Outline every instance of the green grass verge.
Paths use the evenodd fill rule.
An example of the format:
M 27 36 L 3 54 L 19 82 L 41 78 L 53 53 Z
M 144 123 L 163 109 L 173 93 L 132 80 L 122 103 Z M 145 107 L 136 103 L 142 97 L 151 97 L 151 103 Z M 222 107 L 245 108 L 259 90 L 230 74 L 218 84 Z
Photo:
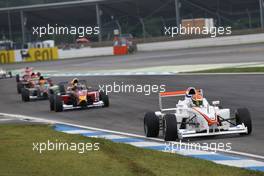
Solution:
M 242 68 L 226 68 L 212 69 L 199 71 L 193 72 L 191 73 L 248 73 L 252 72 L 250 73 L 257 72 L 264 72 L 264 67 L 246 67 Z
M 60 176 L 102 175 L 103 176 L 108 175 L 121 176 L 144 175 L 157 176 L 162 175 L 185 176 L 189 175 L 202 176 L 206 175 L 221 176 L 236 176 L 263 175 L 263 173 L 215 164 L 208 161 L 190 158 L 173 154 L 137 148 L 129 145 L 115 143 L 102 139 L 89 138 L 78 135 L 74 135 L 66 134 L 54 131 L 50 126 L 44 125 L 0 125 L 0 175 L 3 176 L 29 176 L 33 175 L 40 176 L 45 175 L 49 176 L 53 175 Z M 73 142 L 77 143 L 82 142 L 100 142 L 100 151 L 92 151 L 82 154 L 80 154 L 75 151 L 47 151 L 41 154 L 33 150 L 33 142 L 46 142 L 47 140 L 65 142 Z

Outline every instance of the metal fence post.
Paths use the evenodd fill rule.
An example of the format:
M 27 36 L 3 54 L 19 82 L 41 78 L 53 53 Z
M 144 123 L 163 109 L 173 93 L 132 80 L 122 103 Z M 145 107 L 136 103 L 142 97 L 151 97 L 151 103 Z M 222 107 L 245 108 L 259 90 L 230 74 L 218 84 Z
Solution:
M 175 0 L 175 13 L 176 17 L 175 15 L 176 19 L 176 24 L 179 29 L 180 23 L 180 5 L 179 0 Z
M 24 48 L 25 40 L 25 29 L 24 14 L 22 10 L 20 12 L 21 21 L 21 25 L 22 39 L 22 48 Z
M 102 40 L 102 31 L 101 20 L 101 16 L 100 12 L 101 14 L 99 4 L 96 4 L 96 17 L 98 28 L 99 26 L 99 31 L 100 31 L 98 35 L 98 41 L 101 42 Z

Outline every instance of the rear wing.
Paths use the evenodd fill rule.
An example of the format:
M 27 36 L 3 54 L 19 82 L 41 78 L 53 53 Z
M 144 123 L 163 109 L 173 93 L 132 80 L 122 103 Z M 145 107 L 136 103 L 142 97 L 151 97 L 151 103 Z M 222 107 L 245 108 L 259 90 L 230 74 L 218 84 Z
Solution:
M 163 92 L 159 93 L 159 105 L 160 111 L 167 111 L 176 110 L 176 107 L 172 108 L 168 108 L 164 109 L 163 107 L 162 98 L 171 97 L 178 97 L 185 96 L 186 91 L 174 91 L 172 92 Z
M 71 85 L 71 81 L 62 81 L 64 82 L 59 82 L 59 84 L 57 85 L 62 85 L 66 88 Z M 84 85 L 88 88 L 86 80 L 79 80 L 79 83 Z
M 172 97 L 185 97 L 186 95 L 186 90 L 180 90 L 180 91 L 164 92 L 159 93 L 159 105 L 160 111 L 169 111 L 176 110 L 176 106 L 173 108 L 163 108 L 163 104 L 162 100 L 163 98 Z M 201 93 L 203 96 L 203 92 L 202 89 L 196 89 L 196 91 Z

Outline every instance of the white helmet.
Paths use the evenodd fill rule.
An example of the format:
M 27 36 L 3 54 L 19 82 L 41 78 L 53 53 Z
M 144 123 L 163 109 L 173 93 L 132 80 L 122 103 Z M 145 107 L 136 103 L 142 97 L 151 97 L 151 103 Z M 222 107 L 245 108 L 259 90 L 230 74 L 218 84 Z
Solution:
M 196 94 L 196 89 L 193 87 L 189 87 L 186 91 L 185 96 L 189 98 L 190 98 L 194 95 Z

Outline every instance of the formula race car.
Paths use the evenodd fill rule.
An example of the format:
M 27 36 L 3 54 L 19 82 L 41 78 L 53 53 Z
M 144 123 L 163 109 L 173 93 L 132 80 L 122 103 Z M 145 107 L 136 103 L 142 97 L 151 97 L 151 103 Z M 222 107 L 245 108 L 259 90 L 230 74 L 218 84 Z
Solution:
M 92 89 L 87 87 L 86 81 L 82 80 L 73 88 L 69 86 L 67 82 L 63 82 L 58 85 L 58 87 L 57 91 L 53 89 L 53 96 L 50 96 L 50 111 L 61 112 L 65 110 L 74 109 L 81 109 L 95 107 L 108 107 L 109 105 L 109 97 L 104 92 Z
M 36 80 L 36 79 L 29 81 L 28 84 L 25 84 L 24 87 L 21 88 L 21 95 L 22 101 L 27 102 L 31 100 L 35 100 L 48 99 L 49 97 L 50 92 L 53 92 L 53 84 L 51 79 L 47 78 L 44 79 L 44 77 L 40 76 L 40 78 Z
M 22 90 L 22 88 L 28 88 L 32 87 L 32 83 L 34 84 L 38 82 L 39 78 L 42 75 L 39 72 L 35 74 L 32 70 L 34 69 L 26 67 L 24 72 L 23 76 L 21 76 L 18 74 L 16 75 L 17 89 L 18 94 L 20 94 Z
M 24 70 L 23 76 L 21 76 L 18 74 L 16 74 L 16 82 L 20 82 L 26 80 L 26 81 L 31 78 L 31 76 L 33 72 L 33 68 L 26 67 Z
M 158 137 L 160 131 L 162 130 L 165 141 L 174 141 L 177 139 L 192 137 L 211 136 L 216 135 L 233 134 L 237 134 L 246 135 L 250 134 L 252 130 L 251 117 L 249 111 L 245 108 L 237 109 L 233 118 L 230 114 L 230 109 L 223 109 L 219 107 L 220 101 L 213 101 L 211 106 L 208 102 L 203 96 L 203 92 L 201 89 L 189 88 L 188 87 L 187 91 L 165 92 L 159 94 L 159 101 L 160 111 L 154 112 L 146 112 L 144 119 L 144 129 L 146 137 Z M 178 101 L 175 108 L 163 108 L 162 99 L 166 97 L 183 97 L 184 99 Z
M 2 68 L 0 68 L 0 79 L 11 78 L 12 78 L 12 72 L 11 71 L 7 71 Z

